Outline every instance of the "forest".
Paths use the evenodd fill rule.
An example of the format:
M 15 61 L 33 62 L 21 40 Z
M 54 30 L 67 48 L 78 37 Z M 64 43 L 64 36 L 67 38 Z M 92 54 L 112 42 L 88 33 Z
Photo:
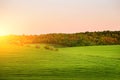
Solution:
M 73 33 L 69 34 L 63 33 L 52 33 L 48 34 L 32 35 L 10 35 L 6 37 L 9 39 L 7 39 L 9 43 L 14 44 L 20 45 L 29 44 L 37 44 L 41 43 L 50 44 L 55 44 L 65 46 L 71 47 L 76 46 L 87 46 L 102 45 L 119 45 L 120 43 L 120 31 L 104 31 L 100 32 L 87 32 Z

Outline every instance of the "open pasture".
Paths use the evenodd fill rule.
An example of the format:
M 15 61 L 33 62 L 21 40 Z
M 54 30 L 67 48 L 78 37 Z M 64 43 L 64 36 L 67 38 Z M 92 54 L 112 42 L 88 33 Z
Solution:
M 78 47 L 60 47 L 59 46 L 58 51 L 50 50 L 48 50 L 43 47 L 46 45 L 43 44 L 39 45 L 39 48 L 36 48 L 36 45 L 17 46 L 9 45 L 0 46 L 0 80 L 120 80 L 120 45 L 104 46 L 98 46 Z

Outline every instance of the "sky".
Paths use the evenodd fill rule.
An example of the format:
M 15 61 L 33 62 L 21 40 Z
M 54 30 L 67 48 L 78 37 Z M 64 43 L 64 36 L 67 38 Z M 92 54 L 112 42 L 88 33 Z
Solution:
M 120 30 L 120 0 L 0 0 L 0 32 L 3 32 L 0 34 L 37 34 L 56 33 L 71 33 L 91 31 L 99 31 L 110 30 L 114 31 L 116 30 Z

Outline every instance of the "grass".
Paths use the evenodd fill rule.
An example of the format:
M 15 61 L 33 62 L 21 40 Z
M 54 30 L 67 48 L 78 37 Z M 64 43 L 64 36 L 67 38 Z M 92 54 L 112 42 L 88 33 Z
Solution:
M 65 48 L 60 47 L 59 50 L 60 51 L 53 51 L 44 49 L 45 44 L 41 44 L 39 49 L 35 48 L 35 45 L 30 45 L 30 47 L 26 46 L 16 46 L 10 45 L 4 46 L 0 46 L 0 80 L 120 80 L 120 45 L 104 46 L 97 46 L 77 47 L 63 47 Z

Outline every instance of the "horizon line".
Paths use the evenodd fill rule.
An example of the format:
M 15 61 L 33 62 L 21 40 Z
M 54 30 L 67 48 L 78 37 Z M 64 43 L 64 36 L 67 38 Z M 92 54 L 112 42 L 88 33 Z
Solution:
M 120 30 L 105 30 L 101 31 L 87 31 L 75 32 L 65 32 L 67 33 L 63 32 L 57 32 L 59 33 L 54 32 L 52 33 L 53 32 L 49 33 L 45 33 L 33 34 L 24 34 L 26 33 L 20 34 L 10 34 L 4 35 L 0 35 L 0 37 L 6 36 L 17 35 L 15 36 L 19 35 L 17 36 L 26 35 L 40 35 L 53 34 L 73 34 L 80 33 L 93 32 L 108 32 L 106 31 L 112 32 L 116 32 L 120 31 Z

